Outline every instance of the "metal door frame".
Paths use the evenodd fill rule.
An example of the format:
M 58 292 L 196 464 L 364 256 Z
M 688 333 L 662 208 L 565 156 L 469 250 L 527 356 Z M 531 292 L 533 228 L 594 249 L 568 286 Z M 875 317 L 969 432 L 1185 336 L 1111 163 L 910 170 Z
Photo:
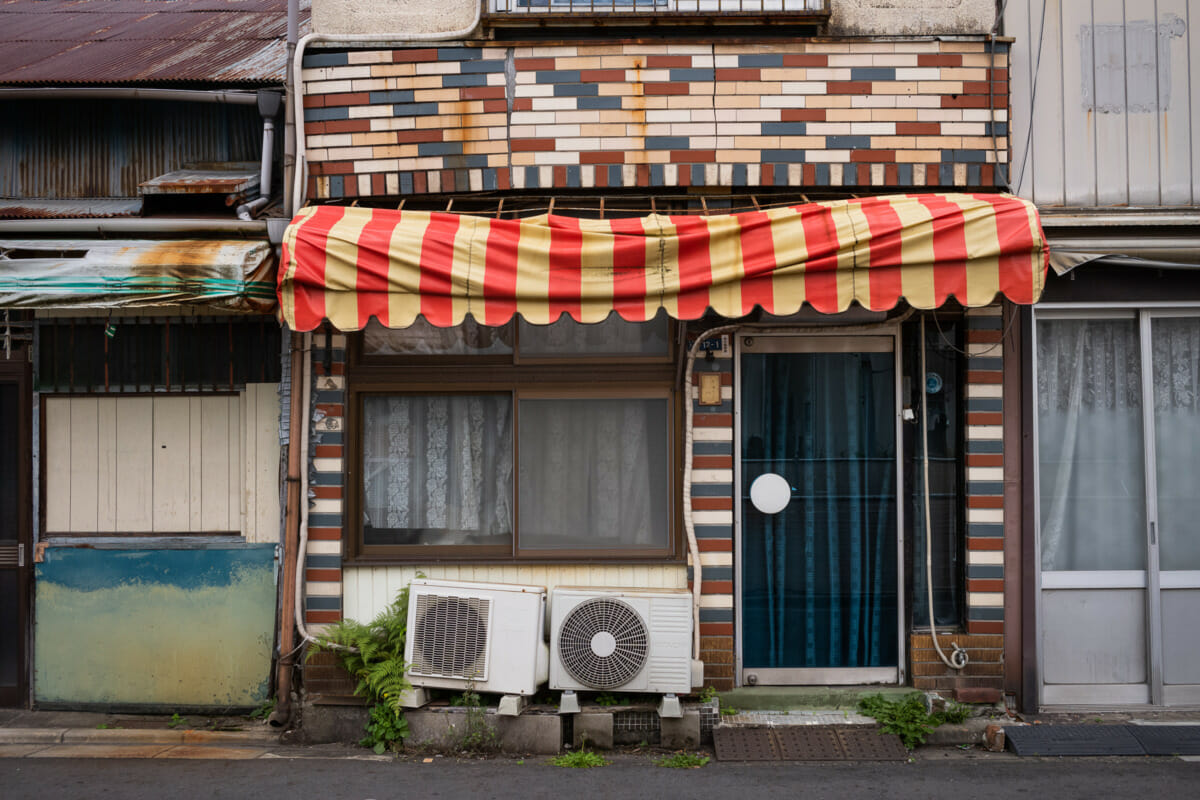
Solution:
M 894 385 L 893 389 L 896 462 L 895 466 L 897 605 L 896 629 L 897 643 L 897 663 L 896 667 L 755 669 L 756 685 L 830 685 L 903 684 L 906 679 L 905 599 L 904 532 L 902 418 L 902 355 L 901 328 L 899 324 L 890 323 L 864 330 L 815 329 L 811 332 L 792 329 L 781 331 L 745 329 L 734 332 L 734 373 L 733 388 L 734 410 L 733 441 L 733 524 L 734 540 L 733 563 L 734 603 L 735 686 L 747 685 L 743 657 L 743 616 L 742 541 L 742 465 L 741 460 L 742 412 L 741 363 L 744 337 L 779 339 L 777 346 L 769 352 L 867 352 L 851 346 L 854 340 L 865 338 L 889 339 L 893 356 Z M 798 347 L 786 347 L 784 340 L 806 343 Z M 820 341 L 820 350 L 814 347 Z
M 1045 660 L 1047 648 L 1042 644 L 1043 620 L 1043 591 L 1048 589 L 1093 588 L 1140 588 L 1145 590 L 1145 648 L 1147 679 L 1146 684 L 1052 684 L 1059 699 L 1051 705 L 1098 704 L 1094 698 L 1100 685 L 1112 687 L 1109 698 L 1098 703 L 1105 705 L 1165 706 L 1168 693 L 1176 696 L 1173 705 L 1200 703 L 1200 688 L 1184 684 L 1170 691 L 1163 684 L 1162 582 L 1159 562 L 1157 460 L 1155 435 L 1152 336 L 1152 321 L 1157 318 L 1200 317 L 1200 303 L 1154 302 L 1108 302 L 1104 303 L 1046 303 L 1033 307 L 1032 339 L 1034 408 L 1037 409 L 1037 324 L 1040 319 L 1077 319 L 1081 320 L 1130 319 L 1136 321 L 1139 340 L 1142 415 L 1146 565 L 1144 577 L 1136 571 L 1087 571 L 1108 583 L 1096 587 L 1097 580 L 1076 580 L 1070 575 L 1056 575 L 1048 580 L 1043 574 L 1041 556 L 1040 434 L 1037 413 L 1033 415 L 1033 457 L 1035 578 L 1036 594 L 1035 617 L 1038 675 L 1038 706 L 1046 705 Z
M 18 602 L 17 612 L 18 626 L 17 680 L 14 696 L 3 703 L 0 707 L 28 707 L 31 686 L 32 608 L 31 602 L 33 550 L 31 517 L 32 509 L 30 484 L 31 474 L 32 440 L 31 432 L 32 416 L 31 377 L 27 348 L 14 348 L 10 359 L 0 358 L 0 382 L 13 384 L 17 394 L 17 414 L 12 422 L 16 427 L 17 446 L 16 461 L 16 494 L 19 507 L 17 515 L 17 580 Z

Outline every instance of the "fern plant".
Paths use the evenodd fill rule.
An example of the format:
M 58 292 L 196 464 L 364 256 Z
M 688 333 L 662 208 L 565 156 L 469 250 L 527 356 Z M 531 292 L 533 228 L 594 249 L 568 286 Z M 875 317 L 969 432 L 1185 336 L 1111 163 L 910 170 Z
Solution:
M 366 727 L 367 735 L 360 743 L 381 753 L 387 749 L 398 749 L 407 733 L 407 723 L 402 716 L 401 695 L 411 687 L 405 676 L 407 668 L 404 658 L 409 590 L 407 586 L 399 592 L 395 601 L 368 624 L 350 620 L 343 620 L 331 626 L 313 642 L 309 657 L 318 652 L 331 651 L 338 657 L 343 668 L 358 681 L 353 693 L 366 699 L 371 708 L 371 720 Z

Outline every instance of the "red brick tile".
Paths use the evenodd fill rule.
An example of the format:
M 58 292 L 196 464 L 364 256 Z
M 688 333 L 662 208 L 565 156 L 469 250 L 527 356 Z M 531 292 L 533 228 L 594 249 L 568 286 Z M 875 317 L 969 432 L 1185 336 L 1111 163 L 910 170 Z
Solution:
M 733 467 L 733 457 L 730 455 L 695 455 L 693 458 L 693 469 L 728 469 Z
M 1004 549 L 1004 540 L 999 537 L 968 537 L 967 542 L 968 550 L 977 551 L 1000 551 Z
M 330 541 L 340 541 L 342 533 L 341 528 L 309 527 L 309 538 L 313 540 Z
M 503 99 L 506 95 L 506 89 L 502 86 L 481 86 L 477 87 L 463 87 L 460 92 L 460 95 L 463 100 L 484 100 Z
M 975 592 L 1004 592 L 1004 579 L 968 579 L 968 591 Z
M 499 113 L 506 112 L 508 107 L 507 100 L 503 99 L 492 99 L 483 101 L 483 113 Z
M 625 155 L 623 151 L 586 151 L 580 153 L 580 164 L 623 164 Z
M 987 108 L 987 96 L 964 95 L 943 95 L 941 101 L 941 108 Z
M 734 625 L 730 622 L 700 622 L 700 628 L 701 636 L 732 636 L 734 632 Z
M 784 122 L 807 121 L 825 121 L 827 112 L 823 109 L 781 109 L 781 120 Z
M 309 486 L 315 498 L 326 499 L 339 499 L 343 497 L 343 489 L 339 486 Z M 320 446 L 317 447 L 317 456 L 322 457 L 320 453 Z
M 761 164 L 760 183 L 765 186 L 770 186 L 774 185 L 774 164 Z
M 385 194 L 385 175 L 382 173 L 374 173 L 371 177 L 371 193 L 377 196 Z
M 851 94 L 862 95 L 871 94 L 872 90 L 872 84 L 868 81 L 845 81 L 843 82 L 828 82 L 826 85 L 826 94 L 832 95 Z
M 325 124 L 327 133 L 363 132 L 370 131 L 370 119 L 353 119 L 351 120 L 339 120 L 327 121 Z
M 650 55 L 646 57 L 646 67 L 654 69 L 669 68 L 690 68 L 693 64 L 691 56 L 683 55 Z
M 532 70 L 554 70 L 556 67 L 556 59 L 552 57 L 539 57 L 537 58 L 520 58 L 514 59 L 514 64 L 516 69 L 521 71 Z
M 408 49 L 394 50 L 392 54 L 393 63 L 433 62 L 437 60 L 437 49 L 433 48 L 423 48 L 419 49 Z
M 306 569 L 305 576 L 305 581 L 330 582 L 342 581 L 342 571 L 339 569 Z
M 733 422 L 731 413 L 699 413 L 694 415 L 692 424 L 696 427 L 731 427 Z
M 645 187 L 649 186 L 650 180 L 649 181 L 650 174 L 649 165 L 643 164 L 637 166 L 636 173 L 636 186 Z
M 1000 412 L 969 412 L 967 420 L 969 425 L 998 425 L 1003 423 L 1003 414 Z
M 513 111 L 532 111 L 532 98 L 513 98 Z
M 543 138 L 541 139 L 510 139 L 510 151 L 515 152 L 552 151 L 555 149 L 555 139 Z
M 342 445 L 317 445 L 315 448 L 315 456 L 319 458 L 340 458 L 344 455 Z
M 824 67 L 828 66 L 828 55 L 804 54 L 784 54 L 782 59 L 784 67 Z
M 319 166 L 321 175 L 345 175 L 352 174 L 354 170 L 353 162 L 345 161 L 328 161 L 324 162 L 317 162 L 313 164 L 314 173 Z
M 719 68 L 715 70 L 715 81 L 739 81 L 748 82 L 761 80 L 761 74 L 759 69 L 753 68 Z
M 969 633 L 987 633 L 1000 634 L 1004 633 L 1004 625 L 1003 621 L 968 620 L 967 629 Z
M 876 150 L 859 149 L 850 151 L 851 163 L 869 164 L 870 163 L 894 163 L 895 159 L 895 150 Z M 858 182 L 860 186 L 865 184 L 869 181 L 864 181 L 861 169 L 860 169 Z
M 601 165 L 594 168 L 594 179 L 596 187 L 608 187 L 608 167 Z
M 969 371 L 967 375 L 968 383 L 989 384 L 1001 384 L 1003 379 L 1003 373 L 1000 371 Z
M 444 137 L 444 133 L 442 129 L 436 129 L 413 130 L 397 131 L 395 135 L 397 143 L 442 142 Z
M 675 95 L 686 95 L 690 93 L 690 88 L 691 84 L 687 82 L 653 82 L 644 84 L 644 94 L 648 96 Z
M 994 509 L 1003 508 L 1004 500 L 1003 496 L 967 496 L 967 508 Z
M 319 108 L 324 107 L 324 95 L 318 94 L 306 94 L 303 98 L 303 108 Z
M 497 187 L 501 190 L 507 190 L 511 189 L 511 171 L 507 168 L 500 168 L 496 170 L 497 180 Z
M 359 92 L 357 93 L 349 93 L 329 94 L 324 96 L 325 100 L 324 107 L 359 106 L 370 105 L 370 100 L 369 93 L 365 92 Z
M 701 591 L 703 595 L 713 595 L 732 594 L 733 590 L 733 581 L 718 580 L 714 581 L 706 580 L 702 581 Z
M 898 165 L 893 163 L 885 166 L 885 173 L 884 180 L 886 185 L 891 186 L 896 186 L 898 183 Z
M 692 510 L 732 510 L 733 504 L 732 498 L 726 497 L 692 497 L 691 502 Z
M 335 416 L 340 417 L 344 415 L 344 407 L 342 404 L 326 403 L 317 403 L 316 408 L 326 413 L 326 416 Z
M 816 168 L 815 164 L 804 164 L 802 171 L 802 183 L 805 185 L 816 185 Z
M 998 343 L 1002 341 L 1003 333 L 1001 330 L 986 329 L 971 329 L 969 328 L 966 333 L 968 343 Z
M 962 65 L 962 56 L 957 54 L 918 54 L 918 67 L 958 67 Z
M 984 454 L 974 453 L 967 455 L 967 466 L 986 467 L 990 467 L 1003 466 L 1003 454 Z
M 919 136 L 932 135 L 939 135 L 941 132 L 941 125 L 937 122 L 896 122 L 896 135 L 903 136 L 915 135 Z
M 699 552 L 732 552 L 732 539 L 697 539 L 697 545 Z
M 341 611 L 311 610 L 307 610 L 305 613 L 306 622 L 320 624 L 331 623 L 335 623 L 341 620 Z

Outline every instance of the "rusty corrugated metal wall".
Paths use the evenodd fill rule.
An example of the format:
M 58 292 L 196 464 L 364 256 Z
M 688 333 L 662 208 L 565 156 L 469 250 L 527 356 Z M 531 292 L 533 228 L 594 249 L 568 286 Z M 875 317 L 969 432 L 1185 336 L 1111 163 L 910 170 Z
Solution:
M 1004 34 L 1016 38 L 1012 49 L 1013 185 L 1019 194 L 1043 206 L 1184 206 L 1200 204 L 1200 53 L 1200 6 L 1193 0 L 1015 0 L 1006 5 Z
M 202 103 L 77 100 L 24 100 L 0 102 L 0 198 L 58 198 L 137 197 L 139 183 L 192 162 L 258 161 L 261 157 L 262 123 L 255 107 Z

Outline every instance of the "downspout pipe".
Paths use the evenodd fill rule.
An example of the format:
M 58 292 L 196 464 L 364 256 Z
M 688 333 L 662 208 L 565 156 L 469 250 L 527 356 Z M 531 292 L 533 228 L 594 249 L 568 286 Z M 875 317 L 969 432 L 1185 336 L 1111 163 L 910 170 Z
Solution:
M 302 63 L 306 48 L 317 43 L 344 44 L 400 44 L 435 41 L 445 41 L 465 38 L 475 31 L 481 21 L 483 2 L 475 3 L 474 19 L 465 27 L 451 32 L 392 34 L 334 34 L 312 33 L 301 38 L 296 46 L 291 66 L 292 78 L 289 86 L 292 92 L 291 107 L 294 124 L 293 134 L 295 161 L 292 200 L 289 216 L 295 214 L 303 204 L 307 180 L 307 170 L 305 152 Z
M 274 152 L 274 136 L 275 126 L 274 119 L 282 106 L 282 97 L 279 93 L 264 90 L 257 93 L 257 106 L 263 121 L 263 137 L 260 172 L 260 197 L 238 206 L 237 215 L 240 220 L 249 220 L 254 218 L 255 213 L 269 204 L 272 192 L 272 171 Z
M 294 437 L 289 439 L 287 461 L 284 536 L 280 597 L 279 651 L 276 667 L 277 702 L 275 708 L 268 718 L 268 724 L 273 727 L 285 727 L 291 716 L 291 692 L 295 646 L 295 628 L 292 621 L 294 611 L 297 570 L 301 568 L 303 555 L 298 543 L 301 471 L 305 463 L 304 450 Z M 306 356 L 301 335 L 292 333 L 290 359 L 290 404 L 288 421 L 289 429 L 293 433 L 303 425 L 305 410 L 299 401 L 304 380 L 302 364 Z

